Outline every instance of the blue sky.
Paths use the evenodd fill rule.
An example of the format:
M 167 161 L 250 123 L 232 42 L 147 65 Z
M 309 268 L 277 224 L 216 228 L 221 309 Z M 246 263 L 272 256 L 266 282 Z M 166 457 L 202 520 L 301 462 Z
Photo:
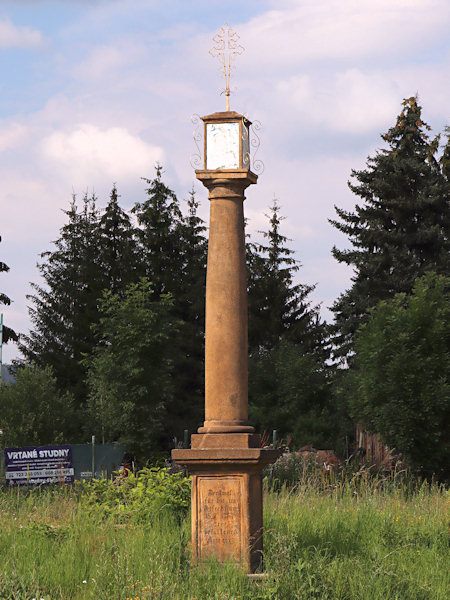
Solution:
M 300 281 L 318 284 L 313 299 L 322 303 L 324 317 L 330 318 L 327 308 L 350 284 L 351 271 L 335 262 L 330 253 L 332 245 L 346 246 L 346 239 L 328 224 L 336 205 L 350 210 L 356 201 L 346 186 L 352 169 L 363 168 L 367 157 L 382 145 L 379 135 L 394 123 L 403 98 L 419 93 L 424 118 L 438 134 L 447 125 L 450 85 L 450 8 L 447 0 L 244 0 L 238 1 L 80 0 L 41 1 L 35 0 L 0 1 L 0 258 L 10 266 L 10 273 L 0 275 L 0 289 L 13 299 L 12 307 L 1 307 L 7 324 L 24 333 L 29 327 L 26 296 L 30 292 L 29 281 L 40 282 L 36 266 L 39 253 L 51 248 L 51 241 L 57 238 L 73 190 L 79 197 L 94 190 L 103 205 L 115 181 L 126 209 L 145 197 L 141 177 L 152 177 L 155 161 L 163 163 L 167 183 L 184 199 L 194 182 L 206 220 L 208 214 L 207 193 L 196 181 L 188 159 L 193 151 L 191 116 L 225 109 L 217 63 L 208 54 L 213 34 L 227 21 L 240 35 L 247 52 L 237 59 L 230 107 L 262 122 L 260 155 L 266 166 L 257 185 L 248 190 L 245 209 L 252 233 L 266 227 L 264 214 L 275 195 L 282 207 L 284 230 L 303 265 L 298 275 Z M 11 343 L 3 349 L 5 363 L 18 353 Z

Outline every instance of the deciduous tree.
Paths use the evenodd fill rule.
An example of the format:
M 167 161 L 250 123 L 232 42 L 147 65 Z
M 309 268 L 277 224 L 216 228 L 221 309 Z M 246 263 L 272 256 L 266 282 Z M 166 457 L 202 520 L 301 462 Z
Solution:
M 8 446 L 46 445 L 72 442 L 74 419 L 74 412 L 73 397 L 67 392 L 61 393 L 58 388 L 57 381 L 49 366 L 42 368 L 35 365 L 26 365 L 19 368 L 15 374 L 15 383 L 11 383 L 7 386 L 0 386 L 0 406 L 1 424 L 3 432 L 3 445 Z
M 355 368 L 352 376 L 351 405 L 353 417 L 381 436 L 382 441 L 403 455 L 415 470 L 427 476 L 436 474 L 441 478 L 450 478 L 450 472 L 448 459 L 450 451 L 449 425 L 450 421 L 450 278 L 430 273 L 417 280 L 411 294 L 397 294 L 393 299 L 380 302 L 371 312 L 367 323 L 361 326 L 356 335 L 356 345 Z
M 98 344 L 84 363 L 88 370 L 88 382 L 89 388 L 88 411 L 91 429 L 104 441 L 121 441 L 141 458 L 147 458 L 160 447 L 167 444 L 167 411 L 173 397 L 175 376 L 173 359 L 174 349 L 172 343 L 178 323 L 174 322 L 172 314 L 173 300 L 166 294 L 155 300 L 151 282 L 144 279 L 138 283 L 130 285 L 123 296 L 106 291 L 101 302 L 99 324 L 94 327 Z

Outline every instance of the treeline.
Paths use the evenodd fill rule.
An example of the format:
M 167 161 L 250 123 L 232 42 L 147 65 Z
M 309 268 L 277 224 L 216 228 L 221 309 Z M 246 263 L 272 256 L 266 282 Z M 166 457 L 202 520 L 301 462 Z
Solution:
M 270 208 L 266 230 L 259 233 L 259 242 L 247 239 L 249 318 L 249 418 L 259 431 L 277 429 L 282 437 L 292 436 L 294 446 L 334 447 L 340 454 L 352 439 L 355 419 L 378 432 L 386 443 L 402 452 L 413 467 L 422 472 L 447 476 L 445 454 L 448 450 L 449 288 L 449 142 L 439 153 L 439 137 L 430 140 L 416 97 L 406 100 L 395 125 L 383 137 L 386 147 L 368 159 L 366 170 L 352 172 L 351 190 L 362 200 L 351 213 L 336 208 L 338 218 L 331 223 L 350 238 L 352 249 L 332 251 L 336 259 L 354 267 L 353 285 L 334 302 L 335 322 L 329 326 L 320 320 L 319 308 L 309 301 L 313 287 L 298 283 L 300 266 L 281 231 L 282 216 L 276 200 Z M 34 293 L 29 299 L 33 330 L 19 339 L 25 361 L 16 372 L 17 383 L 0 390 L 1 424 L 6 445 L 86 440 L 94 433 L 102 441 L 122 440 L 135 455 L 145 459 L 170 446 L 174 437 L 181 438 L 184 428 L 194 432 L 203 420 L 204 308 L 207 243 L 206 225 L 198 215 L 198 202 L 193 190 L 183 205 L 165 184 L 159 165 L 154 178 L 147 181 L 145 200 L 135 204 L 130 214 L 120 208 L 118 191 L 114 186 L 105 210 L 97 209 L 95 196 L 84 198 L 80 208 L 74 198 L 66 214 L 67 220 L 51 250 L 42 254 L 39 269 L 44 285 L 33 285 Z
M 74 197 L 54 248 L 42 254 L 39 268 L 44 284 L 33 284 L 34 294 L 29 297 L 32 332 L 21 336 L 20 347 L 27 364 L 17 371 L 17 383 L 4 393 L 16 395 L 14 401 L 4 400 L 5 437 L 9 444 L 48 443 L 57 440 L 84 441 L 94 434 L 101 441 L 121 441 L 141 459 L 170 446 L 174 437 L 182 438 L 184 429 L 194 432 L 204 419 L 204 319 L 207 241 L 206 225 L 197 214 L 198 202 L 192 190 L 183 206 L 163 181 L 162 169 L 158 165 L 154 179 L 148 181 L 144 202 L 136 203 L 129 214 L 120 207 L 118 191 L 114 186 L 105 210 L 98 210 L 95 197 L 85 197 L 80 207 Z M 302 423 L 306 416 L 314 424 L 324 410 L 331 411 L 328 368 L 324 364 L 329 355 L 326 327 L 320 320 L 317 306 L 311 306 L 307 298 L 313 287 L 295 284 L 293 278 L 299 267 L 288 246 L 288 241 L 280 232 L 280 209 L 275 201 L 270 209 L 268 230 L 261 233 L 264 244 L 248 241 L 250 348 L 251 377 L 250 396 L 252 419 L 260 429 L 277 427 L 296 436 L 301 441 L 327 445 L 331 430 L 318 424 L 309 432 Z M 266 377 L 277 379 L 280 362 L 292 365 L 291 383 L 296 389 L 296 399 L 282 399 L 283 408 L 277 413 L 273 408 L 282 396 L 282 389 L 275 400 L 267 395 Z M 303 376 L 292 361 L 293 357 L 303 364 Z M 277 352 L 277 362 L 270 369 L 266 367 Z

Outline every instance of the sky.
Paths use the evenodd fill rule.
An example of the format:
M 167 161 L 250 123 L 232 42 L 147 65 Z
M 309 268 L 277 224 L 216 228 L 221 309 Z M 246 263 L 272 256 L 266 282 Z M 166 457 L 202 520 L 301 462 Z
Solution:
M 395 123 L 403 99 L 418 94 L 424 119 L 436 135 L 448 125 L 450 88 L 450 5 L 448 0 L 238 0 L 0 0 L 0 259 L 11 267 L 8 273 L 0 273 L 0 290 L 12 299 L 11 307 L 0 306 L 6 325 L 26 334 L 30 326 L 27 308 L 31 282 L 41 283 L 36 266 L 41 252 L 52 249 L 73 193 L 81 200 L 84 194 L 95 192 L 100 208 L 106 204 L 113 183 L 117 185 L 123 208 L 128 209 L 145 198 L 143 177 L 153 178 L 155 162 L 163 164 L 164 180 L 183 201 L 193 185 L 201 202 L 200 216 L 208 220 L 207 192 L 196 179 L 189 160 L 195 149 L 191 116 L 225 110 L 219 63 L 209 55 L 213 36 L 226 22 L 239 34 L 245 53 L 237 57 L 231 83 L 231 108 L 261 122 L 259 157 L 266 166 L 257 183 L 246 191 L 245 212 L 253 239 L 267 227 L 266 213 L 275 197 L 282 208 L 282 230 L 301 265 L 296 281 L 316 285 L 311 299 L 320 304 L 323 317 L 331 321 L 330 305 L 351 285 L 352 270 L 332 259 L 331 247 L 348 248 L 348 240 L 327 222 L 335 216 L 334 205 L 351 211 L 357 200 L 347 186 L 352 170 L 365 168 L 367 158 L 385 145 L 379 136 Z M 3 346 L 3 362 L 7 363 L 19 355 L 14 343 Z

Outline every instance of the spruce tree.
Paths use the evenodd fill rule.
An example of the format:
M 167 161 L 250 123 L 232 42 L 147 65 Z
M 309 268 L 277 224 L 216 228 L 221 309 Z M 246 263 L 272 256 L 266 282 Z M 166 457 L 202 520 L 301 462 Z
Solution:
M 332 369 L 325 364 L 319 352 L 305 352 L 301 345 L 297 345 L 287 340 L 282 340 L 278 345 L 268 350 L 264 349 L 260 350 L 257 356 L 251 355 L 249 363 L 249 407 L 250 421 L 260 432 L 277 430 L 279 436 L 284 438 L 291 437 L 295 448 L 310 444 L 317 448 L 336 448 L 337 436 L 339 428 L 331 395 L 331 383 Z
M 446 126 L 444 131 L 447 138 L 447 142 L 443 150 L 443 153 L 439 162 L 440 162 L 441 170 L 447 184 L 450 184 L 450 126 Z
M 294 278 L 300 267 L 299 261 L 293 257 L 294 253 L 287 245 L 288 238 L 280 233 L 280 225 L 284 218 L 280 214 L 280 207 L 275 199 L 270 209 L 270 215 L 266 215 L 269 220 L 270 226 L 269 231 L 259 232 L 268 243 L 247 243 L 249 319 L 249 342 L 250 354 L 261 349 L 270 349 L 276 346 L 283 340 L 288 340 L 296 344 L 302 344 L 306 350 L 321 344 L 322 331 L 318 318 L 318 307 L 311 307 L 307 296 L 314 290 L 314 286 L 294 282 Z
M 18 337 L 16 333 L 10 328 L 3 324 L 3 342 L 6 343 L 10 340 L 17 341 Z M 0 304 L 8 306 L 12 303 L 10 299 L 5 293 L 0 292 Z M 0 261 L 0 273 L 9 271 L 9 268 L 4 262 Z M 0 237 L 0 243 L 2 238 Z
M 205 299 L 206 281 L 206 267 L 208 243 L 206 236 L 206 227 L 204 222 L 198 215 L 199 202 L 197 201 L 194 189 L 190 192 L 187 202 L 188 210 L 187 214 L 183 219 L 182 235 L 183 259 L 183 287 L 184 303 L 186 312 L 187 320 L 200 324 L 200 329 L 203 333 L 204 327 Z
M 174 433 L 179 436 L 185 428 L 192 430 L 196 429 L 203 419 L 204 405 L 204 342 L 207 240 L 205 236 L 206 228 L 204 222 L 197 214 L 199 203 L 192 188 L 187 201 L 187 215 L 183 217 L 181 231 L 181 250 L 183 258 L 182 267 L 182 276 L 178 282 L 178 289 L 171 292 L 175 299 L 174 313 L 180 324 L 177 330 L 177 345 L 179 349 L 176 359 L 176 386 L 178 390 L 173 399 L 168 419 Z
M 98 258 L 108 290 L 116 294 L 123 294 L 129 284 L 137 281 L 138 262 L 136 242 L 134 235 L 134 229 L 127 213 L 119 206 L 117 189 L 114 185 L 107 205 L 101 216 L 98 224 L 99 254 Z
M 105 275 L 99 261 L 98 212 L 95 205 L 95 197 L 90 198 L 84 197 L 83 209 L 79 212 L 74 197 L 68 211 L 64 211 L 68 218 L 68 223 L 61 228 L 59 239 L 54 242 L 55 249 L 41 254 L 43 261 L 38 267 L 45 285 L 32 284 L 35 294 L 27 297 L 33 303 L 29 310 L 33 328 L 28 336 L 23 336 L 20 348 L 27 360 L 39 366 L 48 366 L 52 368 L 60 389 L 74 394 L 76 409 L 85 403 L 86 393 L 85 379 L 86 373 L 82 361 L 83 357 L 91 352 L 96 341 L 91 328 L 93 323 L 98 321 L 98 302 L 103 289 L 107 286 Z
M 333 447 L 335 425 L 330 417 L 331 389 L 330 369 L 325 362 L 329 355 L 326 326 L 320 320 L 317 306 L 311 306 L 308 296 L 315 287 L 293 282 L 300 265 L 287 245 L 288 239 L 280 232 L 281 218 L 279 204 L 275 200 L 268 215 L 270 226 L 268 232 L 261 232 L 267 243 L 247 243 L 247 257 L 249 276 L 249 410 L 251 422 L 261 430 L 276 428 L 281 436 L 292 436 L 296 445 L 311 443 L 321 446 Z
M 136 203 L 132 210 L 137 219 L 138 225 L 136 232 L 140 262 L 139 276 L 146 276 L 152 285 L 152 293 L 155 299 L 159 299 L 161 295 L 176 291 L 182 276 L 183 270 L 182 234 L 183 224 L 179 202 L 174 192 L 166 186 L 162 179 L 162 166 L 156 165 L 156 177 L 152 180 L 144 179 L 148 186 L 146 191 L 147 199 L 141 203 Z
M 42 262 L 38 267 L 44 280 L 44 285 L 33 284 L 35 294 L 29 297 L 32 303 L 30 310 L 33 328 L 30 334 L 22 339 L 21 349 L 27 360 L 39 366 L 51 366 L 61 390 L 71 392 L 75 399 L 75 407 L 80 416 L 87 397 L 86 376 L 88 358 L 96 347 L 105 347 L 112 343 L 110 338 L 102 338 L 99 326 L 101 298 L 105 290 L 119 299 L 125 297 L 130 284 L 136 284 L 142 276 L 151 282 L 141 294 L 148 293 L 155 306 L 166 298 L 172 298 L 168 305 L 169 321 L 178 323 L 177 327 L 170 327 L 167 332 L 171 350 L 171 377 L 174 394 L 164 395 L 165 424 L 159 441 L 167 446 L 173 435 L 181 435 L 184 428 L 194 429 L 201 422 L 203 410 L 203 382 L 204 306 L 206 250 L 205 226 L 197 214 L 198 203 L 192 191 L 188 201 L 188 215 L 183 217 L 176 195 L 162 182 L 162 169 L 158 166 L 154 180 L 148 180 L 147 199 L 142 203 L 137 203 L 133 210 L 139 226 L 132 227 L 129 216 L 119 207 L 117 189 L 113 187 L 108 204 L 101 217 L 95 206 L 95 199 L 84 198 L 84 208 L 79 212 L 74 198 L 67 213 L 68 223 L 62 228 L 54 250 L 41 254 Z M 153 361 L 153 349 L 149 347 L 148 362 Z M 115 338 L 114 343 L 122 345 L 123 339 Z M 143 361 L 146 350 L 144 346 L 141 355 Z M 124 351 L 134 353 L 133 346 Z
M 353 266 L 355 272 L 351 288 L 341 295 L 332 307 L 335 317 L 335 331 L 336 355 L 344 358 L 351 354 L 354 335 L 358 327 L 367 319 L 368 311 L 381 300 L 392 298 L 397 292 L 411 293 L 416 278 L 431 270 L 441 273 L 448 273 L 450 266 L 449 242 L 450 192 L 448 176 L 448 146 L 446 150 L 447 162 L 436 160 L 439 137 L 431 141 L 428 135 L 429 127 L 421 118 L 421 108 L 414 96 L 403 101 L 403 109 L 394 126 L 382 137 L 389 147 L 379 151 L 367 160 L 367 170 L 352 171 L 353 182 L 349 184 L 350 189 L 364 201 L 352 213 L 336 207 L 339 220 L 331 220 L 332 225 L 348 236 L 353 248 L 348 250 L 332 249 L 333 256 L 340 262 Z
M 157 301 L 168 293 L 174 301 L 171 310 L 172 318 L 180 324 L 172 333 L 172 354 L 175 392 L 167 409 L 168 436 L 180 436 L 185 428 L 192 430 L 200 424 L 203 412 L 203 357 L 206 244 L 203 221 L 197 215 L 198 204 L 192 192 L 188 204 L 188 215 L 184 218 L 176 195 L 162 180 L 162 167 L 157 164 L 155 178 L 147 181 L 147 199 L 142 203 L 136 204 L 132 211 L 137 216 L 138 226 L 136 233 L 140 258 L 140 274 L 151 282 L 152 301 Z

